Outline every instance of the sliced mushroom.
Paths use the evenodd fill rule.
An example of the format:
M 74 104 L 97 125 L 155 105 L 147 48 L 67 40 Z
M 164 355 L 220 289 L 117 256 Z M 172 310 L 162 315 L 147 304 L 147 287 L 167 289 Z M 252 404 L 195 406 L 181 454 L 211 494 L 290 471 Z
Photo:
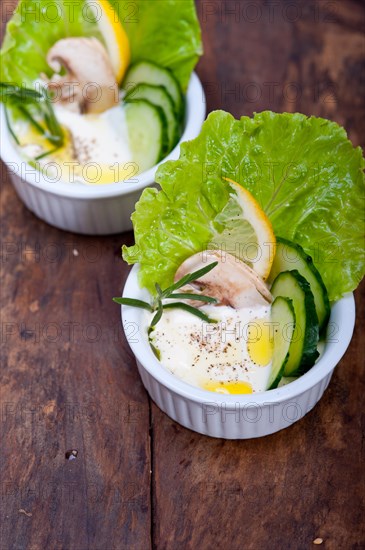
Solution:
M 272 301 L 272 297 L 267 287 L 261 278 L 246 264 L 228 253 L 223 253 L 217 250 L 210 250 L 197 253 L 184 261 L 178 269 L 175 275 L 175 281 L 179 280 L 183 276 L 204 267 L 213 262 L 218 261 L 218 265 L 205 275 L 197 280 L 192 286 L 186 285 L 185 290 L 197 292 L 196 285 L 198 285 L 198 291 L 206 295 L 214 297 L 218 300 L 220 305 L 229 305 L 236 309 L 270 304 Z M 193 305 L 198 306 L 197 301 Z M 199 302 L 200 307 L 203 302 Z
M 47 61 L 50 67 L 57 73 L 61 72 L 62 67 L 67 71 L 66 75 L 55 74 L 48 83 L 48 88 L 57 92 L 56 97 L 66 108 L 83 113 L 100 113 L 114 106 L 119 104 L 118 87 L 112 65 L 104 46 L 95 38 L 80 38 L 61 39 L 52 46 L 47 55 Z

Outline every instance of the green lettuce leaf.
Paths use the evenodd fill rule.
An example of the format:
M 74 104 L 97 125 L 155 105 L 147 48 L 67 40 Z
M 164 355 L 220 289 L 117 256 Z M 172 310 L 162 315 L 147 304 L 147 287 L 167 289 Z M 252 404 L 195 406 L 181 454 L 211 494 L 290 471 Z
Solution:
M 364 166 L 361 149 L 353 147 L 342 127 L 325 119 L 296 114 L 264 112 L 236 120 L 228 113 L 217 111 L 210 114 L 197 138 L 181 145 L 180 160 L 167 162 L 160 166 L 156 179 L 163 190 L 145 189 L 132 216 L 135 233 L 135 245 L 129 248 L 123 247 L 123 257 L 129 263 L 140 263 L 140 284 L 153 292 L 153 285 L 156 281 L 162 288 L 171 284 L 176 269 L 188 256 L 203 249 L 217 236 L 217 221 L 222 220 L 229 200 L 229 188 L 223 177 L 228 177 L 238 182 L 252 193 L 272 222 L 275 234 L 298 243 L 311 255 L 326 284 L 331 300 L 339 299 L 344 293 L 354 290 L 364 275 L 364 207 L 365 191 L 363 170 Z
M 7 25 L 5 36 L 0 53 L 1 77 L 2 81 L 14 83 L 18 85 L 31 86 L 43 71 L 49 77 L 53 74 L 46 61 L 46 55 L 51 46 L 57 41 L 65 37 L 94 36 L 103 42 L 91 10 L 85 7 L 85 0 L 80 0 L 72 4 L 63 0 L 20 0 L 14 13 Z
M 142 60 L 148 60 L 170 69 L 178 80 L 185 93 L 192 72 L 200 56 L 203 52 L 202 47 L 200 27 L 196 12 L 194 0 L 156 0 L 150 1 L 142 0 L 132 1 L 110 0 L 126 30 L 130 42 L 131 52 L 131 59 L 133 63 Z
M 68 0 L 21 0 L 8 24 L 0 55 L 1 80 L 21 85 L 30 86 L 42 72 L 50 77 L 52 73 L 46 62 L 47 51 L 58 40 L 66 37 L 93 36 L 104 42 L 98 30 L 97 23 L 85 0 L 79 0 L 73 3 Z M 139 0 L 110 0 L 116 10 L 116 15 L 125 27 L 130 42 L 132 62 L 142 59 L 152 60 L 172 70 L 185 91 L 192 71 L 202 51 L 200 29 L 193 0 L 155 0 L 151 1 Z

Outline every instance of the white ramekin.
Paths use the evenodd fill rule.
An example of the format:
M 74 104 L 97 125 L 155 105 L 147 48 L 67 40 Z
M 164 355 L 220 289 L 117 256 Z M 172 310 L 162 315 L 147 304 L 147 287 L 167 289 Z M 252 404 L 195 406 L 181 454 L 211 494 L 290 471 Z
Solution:
M 244 439 L 260 437 L 274 433 L 289 426 L 300 419 L 312 409 L 322 396 L 329 383 L 334 369 L 344 354 L 351 340 L 355 322 L 355 304 L 353 294 L 349 294 L 333 305 L 327 333 L 326 345 L 317 363 L 304 375 L 287 385 L 274 390 L 252 395 L 226 395 L 213 393 L 190 385 L 173 375 L 157 360 L 150 347 L 147 336 L 143 310 L 127 306 L 122 306 L 122 323 L 127 340 L 135 356 L 139 372 L 144 385 L 154 402 L 169 416 L 182 425 L 197 432 L 214 437 L 229 439 Z M 139 288 L 137 278 L 138 266 L 133 266 L 125 285 L 123 296 L 149 301 L 148 292 Z
M 19 197 L 32 212 L 44 221 L 61 229 L 81 234 L 98 235 L 114 234 L 132 229 L 130 217 L 135 208 L 135 204 L 144 188 L 153 185 L 158 165 L 128 181 L 123 181 L 108 185 L 86 185 L 57 181 L 50 175 L 46 176 L 25 162 L 16 149 L 7 129 L 3 105 L 0 105 L 0 156 L 9 169 L 11 179 Z M 190 80 L 186 97 L 186 118 L 185 129 L 179 142 L 173 150 L 163 161 L 179 159 L 180 142 L 191 140 L 199 134 L 206 114 L 206 105 L 204 92 L 200 81 L 197 75 L 193 73 Z

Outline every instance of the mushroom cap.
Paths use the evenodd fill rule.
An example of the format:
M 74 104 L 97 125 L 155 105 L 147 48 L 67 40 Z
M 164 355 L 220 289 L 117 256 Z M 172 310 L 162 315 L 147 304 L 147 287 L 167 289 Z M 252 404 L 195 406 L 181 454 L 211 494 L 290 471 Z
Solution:
M 202 277 L 197 280 L 197 284 L 201 292 L 205 294 L 216 298 L 220 304 L 230 305 L 236 309 L 266 305 L 269 305 L 272 301 L 272 296 L 264 282 L 257 273 L 242 261 L 230 254 L 217 250 L 206 250 L 193 255 L 183 262 L 178 269 L 175 275 L 175 282 L 187 274 L 195 271 L 213 262 L 218 261 L 218 265 Z
M 112 65 L 105 48 L 97 38 L 88 38 L 78 37 L 58 40 L 47 53 L 47 63 L 58 74 L 63 66 L 68 71 L 66 75 L 61 77 L 57 74 L 50 80 L 50 87 L 70 87 L 70 83 L 82 88 L 75 91 L 74 98 L 77 102 L 82 103 L 84 112 L 103 112 L 119 103 L 118 87 Z

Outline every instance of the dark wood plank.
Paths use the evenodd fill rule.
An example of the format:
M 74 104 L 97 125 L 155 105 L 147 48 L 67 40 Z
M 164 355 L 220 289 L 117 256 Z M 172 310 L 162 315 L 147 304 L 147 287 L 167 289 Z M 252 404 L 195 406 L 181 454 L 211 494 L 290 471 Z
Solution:
M 154 543 L 159 550 L 174 548 L 290 549 L 297 550 L 312 548 L 314 538 L 323 538 L 323 547 L 334 550 L 363 548 L 365 542 L 361 521 L 364 512 L 361 434 L 361 411 L 364 392 L 363 349 L 365 287 L 355 293 L 358 314 L 356 330 L 350 348 L 335 372 L 329 388 L 320 403 L 302 420 L 288 429 L 263 439 L 238 442 L 217 440 L 195 434 L 179 426 L 153 405 L 154 523 Z M 345 126 L 354 144 L 362 143 L 364 125 L 363 85 L 361 68 L 364 62 L 364 39 L 361 33 L 365 12 L 359 1 L 337 2 L 206 2 L 200 0 L 198 6 L 203 28 L 205 55 L 199 63 L 199 72 L 206 88 L 208 110 L 222 108 L 232 112 L 236 117 L 265 109 L 313 114 L 330 118 Z M 237 9 L 240 15 L 227 15 L 227 9 Z
M 355 0 L 314 0 L 291 2 L 264 2 L 264 0 L 232 2 L 198 0 L 197 5 L 202 27 L 205 52 L 198 65 L 198 71 L 205 88 L 208 112 L 215 109 L 225 109 L 237 117 L 268 109 L 279 112 L 301 112 L 305 114 L 327 117 L 345 126 L 354 145 L 362 144 L 365 117 L 363 103 L 365 93 L 363 77 L 364 67 L 364 44 L 363 31 L 365 23 L 365 15 L 362 3 Z
M 0 395 L 1 409 L 1 497 L 0 550 L 97 550 L 148 549 L 150 545 L 150 476 L 149 401 L 137 373 L 134 361 L 121 330 L 119 307 L 110 300 L 122 289 L 128 269 L 119 257 L 122 242 L 131 243 L 131 235 L 95 239 L 73 235 L 54 229 L 34 217 L 19 201 L 1 163 L 1 316 L 2 342 Z M 2 15 L 10 14 L 17 1 L 12 0 L 2 4 Z M 76 460 L 66 460 L 65 453 L 73 449 L 78 451 Z
M 1 453 L 0 550 L 97 550 L 148 549 L 150 545 L 150 472 L 149 403 L 121 329 L 119 308 L 110 300 L 123 286 L 128 269 L 120 258 L 120 245 L 131 242 L 131 235 L 95 239 L 72 235 L 52 228 L 34 217 L 19 201 L 1 163 L 1 317 L 2 343 L 0 392 L 1 414 Z M 18 1 L 7 0 L 1 4 L 2 28 Z M 65 453 L 73 449 L 79 451 L 75 460 L 66 460 Z
M 359 317 L 353 341 L 345 357 L 336 370 L 329 387 L 319 404 L 303 419 L 286 430 L 265 438 L 243 441 L 225 441 L 201 436 L 177 425 L 157 408 L 153 406 L 153 459 L 155 475 L 154 492 L 155 520 L 154 531 L 157 548 L 225 548 L 255 550 L 259 548 L 303 550 L 312 547 L 312 541 L 318 537 L 325 539 L 324 547 L 332 550 L 361 548 L 364 541 L 364 534 L 361 525 L 364 513 L 363 496 L 363 457 L 361 443 L 361 406 L 365 389 L 363 370 L 363 346 L 360 340 L 365 328 L 364 319 Z M 364 305 L 364 293 L 357 292 L 357 306 Z
M 2 316 L 1 400 L 2 494 L 1 549 L 64 550 L 146 549 L 150 544 L 150 475 L 149 404 L 129 349 L 121 332 L 120 309 L 111 299 L 122 288 L 128 269 L 120 258 L 120 244 L 131 243 L 131 234 L 97 239 L 72 235 L 55 229 L 37 219 L 21 204 L 2 170 L 2 213 Z M 65 460 L 65 453 L 73 448 L 79 451 L 76 460 Z

